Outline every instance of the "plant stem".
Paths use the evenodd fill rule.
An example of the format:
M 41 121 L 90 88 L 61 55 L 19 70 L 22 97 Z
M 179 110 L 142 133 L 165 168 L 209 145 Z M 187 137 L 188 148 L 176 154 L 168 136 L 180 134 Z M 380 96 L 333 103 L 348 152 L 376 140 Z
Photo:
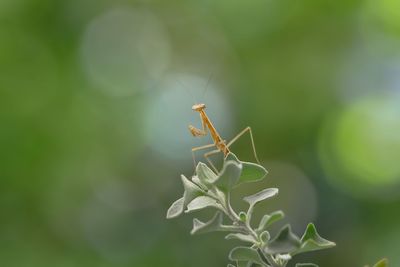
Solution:
M 256 232 L 252 229 L 250 225 L 249 218 L 247 218 L 246 222 L 241 221 L 240 218 L 234 210 L 230 204 L 230 193 L 228 193 L 227 196 L 226 205 L 225 205 L 227 209 L 226 212 L 229 217 L 234 219 L 233 221 L 237 223 L 242 226 L 247 233 L 247 234 L 252 235 L 255 239 L 256 240 L 260 240 L 260 239 Z M 258 249 L 257 250 L 261 257 L 261 258 L 265 264 L 266 267 L 281 267 L 275 260 L 271 255 L 265 254 L 264 253 L 259 246 L 259 244 L 254 244 L 256 245 Z
M 234 211 L 230 203 L 230 198 L 231 196 L 229 191 L 226 195 L 226 198 L 222 199 L 214 194 L 210 195 L 210 194 L 207 195 L 216 200 L 221 204 L 222 208 L 221 210 L 232 220 L 234 224 L 236 224 L 241 228 L 236 228 L 236 230 L 240 230 L 244 233 L 253 236 L 255 240 L 259 241 L 260 239 L 257 233 L 251 227 L 249 218 L 244 222 L 240 219 L 239 215 Z M 274 256 L 264 253 L 260 247 L 260 243 L 253 244 L 257 247 L 257 252 L 258 252 L 266 267 L 283 267 L 285 266 L 280 264 L 272 257 Z
M 276 262 L 272 255 L 268 254 L 265 254 L 265 253 L 261 251 L 261 252 L 265 257 L 271 265 L 271 267 L 281 267 L 281 265 Z
M 261 248 L 257 248 L 257 251 L 260 257 L 266 265 L 266 266 L 270 267 L 274 267 L 268 264 L 270 264 L 264 253 L 262 252 Z

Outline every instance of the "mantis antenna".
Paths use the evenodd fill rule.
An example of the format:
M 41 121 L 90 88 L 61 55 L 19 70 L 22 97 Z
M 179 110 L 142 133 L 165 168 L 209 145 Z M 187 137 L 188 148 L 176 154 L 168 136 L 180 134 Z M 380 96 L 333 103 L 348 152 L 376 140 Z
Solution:
M 195 102 L 193 103 L 197 103 L 197 101 L 193 93 L 190 88 L 185 85 L 181 80 L 178 80 L 178 84 L 179 82 L 184 89 L 187 89 L 187 93 L 188 91 L 190 95 L 191 96 L 193 101 Z
M 213 75 L 214 74 L 210 73 L 209 77 L 206 83 L 205 88 L 203 92 L 202 98 L 204 99 L 207 91 L 209 87 L 210 82 L 212 79 Z

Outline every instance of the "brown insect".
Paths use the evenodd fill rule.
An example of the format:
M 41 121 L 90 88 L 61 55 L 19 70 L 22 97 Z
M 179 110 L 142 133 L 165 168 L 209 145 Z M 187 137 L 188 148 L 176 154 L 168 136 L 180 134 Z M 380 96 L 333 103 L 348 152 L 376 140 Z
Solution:
M 253 151 L 256 160 L 259 164 L 259 162 L 255 148 L 254 141 L 251 128 L 247 127 L 234 137 L 230 142 L 226 143 L 221 137 L 212 123 L 210 119 L 205 112 L 206 105 L 202 103 L 200 104 L 196 104 L 192 106 L 192 110 L 199 112 L 202 125 L 202 129 L 199 129 L 191 125 L 188 126 L 191 133 L 194 137 L 201 137 L 207 135 L 207 130 L 209 130 L 212 139 L 215 143 L 202 146 L 192 148 L 192 155 L 195 166 L 196 164 L 195 155 L 195 151 L 201 150 L 213 147 L 216 147 L 216 149 L 206 153 L 204 155 L 205 158 L 212 167 L 217 174 L 219 172 L 209 157 L 214 154 L 221 152 L 226 156 L 230 151 L 229 147 L 243 135 L 247 132 L 249 132 Z

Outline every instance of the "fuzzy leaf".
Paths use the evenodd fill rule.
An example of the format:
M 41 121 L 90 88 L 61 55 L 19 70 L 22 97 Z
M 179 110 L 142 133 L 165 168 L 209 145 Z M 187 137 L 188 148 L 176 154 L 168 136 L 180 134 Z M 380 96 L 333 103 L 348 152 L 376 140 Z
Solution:
M 200 180 L 198 176 L 193 176 L 192 178 L 192 182 L 194 183 L 202 189 L 202 190 L 207 191 L 208 189 L 208 187 L 201 181 Z
M 284 213 L 281 211 L 276 211 L 272 213 L 268 215 L 268 214 L 263 216 L 260 222 L 259 226 L 256 231 L 258 233 L 262 232 L 264 230 L 269 226 L 275 222 L 280 220 L 284 218 Z
M 231 264 L 228 264 L 227 267 L 237 267 Z
M 383 259 L 381 260 L 377 263 L 373 266 L 375 267 L 387 267 L 388 265 L 388 261 L 387 259 Z
M 192 235 L 196 234 L 200 234 L 215 231 L 222 231 L 224 230 L 222 226 L 223 218 L 222 214 L 221 212 L 217 212 L 211 220 L 205 223 L 197 219 L 193 219 L 193 227 L 191 231 Z
M 269 242 L 269 244 L 264 248 L 265 252 L 270 254 L 285 253 L 290 253 L 297 250 L 300 246 L 301 244 L 299 239 L 291 230 L 290 226 L 286 224 L 281 230 L 275 238 Z
M 227 199 L 227 193 L 229 192 L 224 192 L 215 186 L 212 186 L 209 191 L 207 192 L 215 198 L 219 200 L 219 203 L 226 203 Z
M 207 196 L 200 196 L 192 200 L 187 206 L 187 210 L 184 212 L 187 213 L 197 211 L 203 209 L 207 207 L 211 207 L 220 208 L 221 206 L 222 205 L 218 204 L 216 200 Z
M 277 195 L 279 190 L 276 188 L 267 188 L 255 194 L 245 197 L 244 196 L 244 201 L 246 201 L 251 206 L 253 206 L 259 202 L 265 200 L 265 199 L 273 197 Z
M 198 186 L 194 183 L 188 179 L 183 175 L 181 175 L 182 182 L 184 187 L 184 194 L 183 196 L 184 200 L 183 205 L 184 207 L 194 199 L 199 196 L 204 195 L 204 193 L 199 186 Z
M 205 164 L 201 162 L 199 162 L 196 168 L 196 173 L 199 179 L 202 183 L 203 184 L 207 186 L 211 184 L 217 179 L 217 175 Z
M 335 246 L 336 244 L 321 237 L 318 233 L 314 225 L 315 224 L 309 223 L 306 230 L 301 240 L 301 246 L 298 250 L 293 252 L 292 255 L 318 250 L 330 248 Z
M 299 263 L 294 267 L 318 267 L 318 265 L 311 263 Z
M 268 173 L 268 171 L 262 166 L 254 163 L 241 161 L 237 158 L 235 154 L 231 153 L 229 153 L 225 159 L 226 161 L 229 160 L 233 160 L 243 165 L 243 168 L 241 176 L 238 182 L 238 184 L 242 183 L 259 181 L 265 178 L 265 177 Z
M 170 207 L 167 212 L 167 219 L 169 219 L 177 217 L 183 212 L 184 208 L 184 198 L 182 197 L 174 202 Z
M 216 179 L 214 183 L 218 188 L 224 192 L 228 191 L 237 184 L 241 174 L 242 169 L 242 165 L 241 164 L 234 161 L 224 161 L 224 166 L 220 174 Z
M 233 249 L 232 249 L 229 255 L 229 259 L 233 261 L 237 261 L 239 262 L 243 261 L 246 262 L 250 262 L 263 265 L 262 258 L 261 260 L 260 256 L 256 250 L 249 247 L 237 247 Z
M 255 243 L 257 242 L 254 238 L 253 236 L 239 233 L 232 233 L 225 236 L 225 239 L 237 239 L 246 242 Z

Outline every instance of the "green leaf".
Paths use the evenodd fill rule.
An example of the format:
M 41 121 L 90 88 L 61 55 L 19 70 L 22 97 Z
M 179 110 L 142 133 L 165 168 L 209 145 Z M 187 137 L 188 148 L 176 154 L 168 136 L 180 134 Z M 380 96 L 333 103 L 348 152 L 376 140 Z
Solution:
M 206 233 L 214 231 L 224 231 L 222 224 L 223 220 L 223 216 L 221 212 L 217 212 L 211 220 L 205 223 L 197 219 L 193 219 L 193 227 L 191 231 L 191 235 Z
M 290 253 L 297 250 L 300 246 L 301 244 L 299 239 L 291 230 L 290 226 L 286 224 L 281 230 L 275 238 L 269 242 L 269 243 L 264 249 L 265 252 L 269 254 L 286 253 Z
M 263 216 L 260 222 L 259 226 L 256 230 L 257 233 L 259 233 L 263 231 L 269 226 L 275 222 L 280 220 L 284 218 L 284 213 L 281 211 L 276 211 L 272 213 L 268 215 L 268 214 Z
M 169 219 L 177 217 L 183 212 L 184 208 L 184 198 L 182 197 L 174 202 L 170 207 L 167 212 L 167 219 Z
M 262 166 L 258 164 L 247 162 L 242 161 L 243 169 L 242 174 L 240 178 L 239 183 L 255 182 L 260 181 L 264 179 L 268 173 L 268 171 Z
M 231 264 L 228 264 L 227 267 L 237 267 Z
M 387 259 L 383 259 L 381 260 L 377 263 L 373 266 L 375 267 L 387 267 L 388 265 L 388 261 Z
M 257 193 L 243 198 L 251 207 L 258 203 L 259 202 L 265 200 L 265 199 L 273 197 L 277 195 L 279 191 L 277 188 L 267 188 Z
M 239 217 L 242 222 L 246 222 L 247 220 L 247 214 L 244 212 L 240 212 L 239 215 Z
M 237 261 L 239 262 L 243 261 L 246 262 L 250 262 L 263 265 L 263 262 L 258 253 L 257 250 L 253 249 L 249 247 L 237 247 L 233 249 L 232 249 L 230 253 L 229 254 L 229 259 L 233 261 Z
M 183 205 L 184 207 L 194 199 L 199 196 L 204 195 L 204 193 L 199 186 L 198 186 L 194 183 L 188 179 L 183 175 L 181 175 L 181 179 L 184 187 L 184 194 L 183 196 L 184 200 Z
M 261 233 L 260 236 L 261 241 L 266 244 L 270 239 L 270 235 L 268 231 L 265 231 Z
M 311 263 L 299 263 L 294 267 L 318 267 L 318 265 Z
M 314 225 L 315 224 L 309 223 L 306 230 L 301 240 L 301 246 L 298 250 L 293 252 L 292 255 L 318 250 L 330 248 L 335 246 L 336 244 L 321 237 L 318 233 Z
M 254 238 L 253 236 L 239 233 L 232 233 L 225 236 L 225 239 L 236 239 L 246 242 L 254 243 L 253 244 L 257 242 Z
M 263 166 L 254 163 L 241 161 L 237 158 L 235 154 L 231 153 L 229 153 L 225 159 L 226 161 L 228 160 L 232 160 L 242 164 L 243 168 L 241 176 L 238 182 L 238 184 L 242 183 L 251 182 L 255 182 L 264 179 L 268 172 Z
M 234 161 L 238 163 L 242 163 L 241 162 L 234 153 L 230 152 L 229 152 L 225 158 L 224 160 L 227 161 Z
M 197 211 L 203 209 L 207 207 L 222 208 L 220 204 L 218 204 L 216 200 L 207 196 L 200 196 L 192 200 L 187 206 L 187 210 L 184 212 L 187 213 Z
M 199 162 L 196 168 L 196 173 L 201 183 L 207 186 L 212 184 L 217 178 L 217 175 L 205 164 L 201 162 Z
M 234 161 L 225 161 L 224 166 L 220 174 L 216 179 L 214 183 L 221 191 L 226 192 L 236 185 L 240 177 L 242 169 L 242 165 L 241 164 Z

